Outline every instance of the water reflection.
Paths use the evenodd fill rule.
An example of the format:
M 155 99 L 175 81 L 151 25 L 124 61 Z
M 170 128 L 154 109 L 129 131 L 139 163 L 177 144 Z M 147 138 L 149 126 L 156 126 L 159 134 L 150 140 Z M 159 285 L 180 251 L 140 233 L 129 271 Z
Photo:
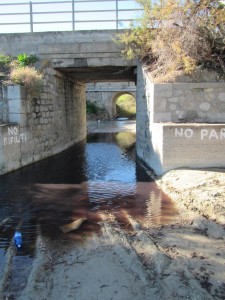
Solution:
M 129 216 L 137 221 L 144 227 L 148 227 L 154 225 L 173 223 L 175 219 L 175 209 L 170 200 L 157 186 L 154 182 L 121 183 L 119 182 L 101 182 L 89 181 L 78 185 L 56 184 L 35 184 L 30 191 L 30 197 L 32 200 L 33 213 L 40 223 L 42 230 L 42 234 L 56 238 L 63 239 L 67 238 L 71 239 L 81 240 L 99 229 L 98 222 L 102 220 L 102 214 L 107 211 L 114 214 L 118 222 L 122 225 L 128 225 L 129 221 L 126 216 Z M 65 235 L 60 232 L 60 226 L 71 222 L 80 218 L 87 218 L 87 222 L 84 223 L 81 230 L 73 232 L 69 235 Z
M 121 182 L 130 182 L 135 183 L 136 181 L 135 163 L 134 154 L 135 153 L 134 149 L 127 149 L 127 143 L 120 147 L 118 145 L 118 136 L 120 133 L 115 134 L 94 134 L 89 137 L 88 142 L 85 153 L 86 167 L 86 176 L 89 181 L 103 181 L 110 182 L 114 181 Z M 126 132 L 125 134 L 129 137 L 130 135 L 133 136 L 133 133 Z M 132 158 L 131 152 L 134 156 Z

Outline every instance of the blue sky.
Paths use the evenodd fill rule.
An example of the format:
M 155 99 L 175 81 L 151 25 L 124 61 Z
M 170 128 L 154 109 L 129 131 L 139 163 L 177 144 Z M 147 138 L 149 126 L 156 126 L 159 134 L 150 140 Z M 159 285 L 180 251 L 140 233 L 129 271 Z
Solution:
M 75 0 L 75 21 L 80 21 L 74 25 L 76 30 L 95 29 L 115 29 L 115 22 L 109 22 L 109 20 L 114 20 L 116 16 L 115 12 L 111 12 L 107 10 L 115 10 L 116 6 L 116 0 L 90 0 L 90 3 L 85 0 Z M 32 8 L 34 13 L 33 18 L 33 22 L 49 22 L 60 21 L 66 23 L 54 24 L 34 24 L 34 32 L 44 31 L 72 30 L 72 1 L 68 0 L 61 3 L 64 0 L 32 0 Z M 0 0 L 0 23 L 29 23 L 30 19 L 29 11 L 30 9 L 29 0 Z M 22 25 L 0 25 L 0 33 L 13 32 L 29 32 L 31 27 L 27 24 Z M 118 0 L 118 8 L 125 10 L 138 8 L 137 3 L 133 0 Z M 131 19 L 140 15 L 140 13 L 131 11 L 120 11 L 118 15 L 118 19 Z M 120 23 L 120 28 L 125 28 L 129 25 L 129 21 L 124 21 Z M 27 13 L 22 15 L 1 15 L 7 13 Z M 97 20 L 102 20 L 102 22 L 94 22 Z M 88 20 L 90 22 L 80 22 Z M 14 3 L 14 5 L 10 5 L 8 4 Z M 7 5 L 1 5 L 6 3 Z M 42 12 L 44 14 L 38 14 Z

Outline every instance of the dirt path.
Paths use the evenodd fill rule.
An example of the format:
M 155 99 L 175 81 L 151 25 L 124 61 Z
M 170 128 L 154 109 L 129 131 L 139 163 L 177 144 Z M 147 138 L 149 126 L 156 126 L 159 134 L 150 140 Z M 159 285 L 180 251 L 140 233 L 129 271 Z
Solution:
M 224 219 L 225 173 L 221 170 L 196 171 L 186 170 L 170 171 L 157 182 L 176 202 L 179 213 L 179 218 L 175 224 L 155 227 L 147 227 L 145 223 L 138 223 L 127 215 L 130 226 L 125 228 L 118 224 L 114 215 L 107 211 L 102 214 L 101 231 L 83 244 L 53 242 L 39 237 L 37 241 L 37 252 L 30 275 L 21 294 L 14 295 L 8 290 L 4 292 L 2 299 L 38 300 L 43 299 L 50 299 L 106 300 L 111 299 L 126 300 L 191 299 L 196 300 L 225 299 L 225 226 Z

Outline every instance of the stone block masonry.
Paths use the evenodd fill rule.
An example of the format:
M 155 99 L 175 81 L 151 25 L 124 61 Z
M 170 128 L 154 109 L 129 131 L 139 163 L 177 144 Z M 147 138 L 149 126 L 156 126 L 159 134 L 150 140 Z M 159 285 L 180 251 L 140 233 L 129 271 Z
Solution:
M 11 138 L 6 146 L 1 139 L 1 148 L 0 159 L 2 174 L 36 161 L 43 159 L 60 152 L 86 137 L 86 101 L 85 86 L 86 82 L 113 81 L 135 81 L 134 69 L 136 68 L 136 61 L 127 62 L 120 56 L 121 46 L 117 45 L 112 39 L 118 31 L 115 30 L 61 32 L 22 33 L 14 34 L 0 34 L 0 53 L 14 57 L 21 53 L 36 54 L 40 60 L 36 66 L 44 71 L 42 91 L 38 97 L 33 97 L 24 90 L 17 87 L 11 87 L 6 91 L 0 88 L 0 124 L 5 122 L 5 133 L 12 124 L 18 125 L 18 132 L 25 133 L 27 138 L 25 143 L 11 143 Z M 15 150 L 17 154 L 18 165 L 10 164 L 7 156 Z M 18 135 L 14 141 L 20 141 Z M 8 149 L 6 154 L 4 146 Z
M 203 82 L 201 83 L 178 83 L 156 84 L 153 85 L 152 89 L 154 89 L 154 99 L 152 105 L 152 121 L 156 123 L 161 122 L 186 122 L 209 123 L 219 123 L 225 121 L 225 84 L 222 82 Z
M 8 87 L 7 112 L 7 118 L 4 123 L 0 126 L 1 135 L 0 146 L 0 175 L 34 162 L 48 157 L 60 152 L 86 137 L 85 91 L 85 84 L 80 82 L 76 82 L 63 74 L 48 67 L 44 73 L 44 77 L 42 90 L 39 96 L 35 98 L 30 95 L 22 88 L 18 86 Z

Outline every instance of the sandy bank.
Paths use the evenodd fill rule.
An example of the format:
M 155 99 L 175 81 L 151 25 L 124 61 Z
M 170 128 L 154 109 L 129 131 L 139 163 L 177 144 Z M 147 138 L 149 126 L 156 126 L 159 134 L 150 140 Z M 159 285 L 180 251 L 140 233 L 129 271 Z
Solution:
M 176 203 L 177 206 L 181 208 L 186 208 L 192 211 L 196 211 L 201 215 L 212 220 L 224 225 L 225 223 L 225 169 L 194 170 L 184 169 L 185 170 L 175 170 L 171 171 L 166 174 L 160 179 L 157 182 L 162 188 L 165 192 L 169 194 Z

